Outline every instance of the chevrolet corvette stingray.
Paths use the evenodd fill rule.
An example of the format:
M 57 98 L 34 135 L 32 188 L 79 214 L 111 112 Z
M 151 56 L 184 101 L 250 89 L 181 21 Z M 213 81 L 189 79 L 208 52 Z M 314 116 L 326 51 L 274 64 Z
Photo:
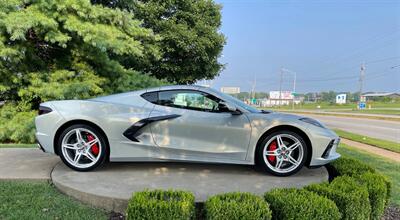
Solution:
M 296 173 L 304 166 L 311 167 L 321 166 L 341 157 L 336 151 L 340 138 L 318 121 L 311 118 L 260 110 L 250 106 L 231 96 L 206 87 L 196 86 L 167 86 L 117 94 L 85 100 L 74 100 L 52 101 L 42 103 L 39 108 L 39 115 L 35 118 L 36 136 L 39 146 L 44 152 L 53 153 L 60 156 L 61 160 L 69 167 L 78 171 L 89 171 L 106 162 L 163 161 L 184 161 L 210 163 L 223 163 L 256 165 L 265 171 L 278 176 L 286 176 Z

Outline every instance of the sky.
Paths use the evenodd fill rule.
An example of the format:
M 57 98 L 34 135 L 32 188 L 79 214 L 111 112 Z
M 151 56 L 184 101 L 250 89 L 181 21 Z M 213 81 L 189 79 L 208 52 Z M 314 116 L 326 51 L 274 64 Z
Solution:
M 359 90 L 359 80 L 361 64 L 365 62 L 365 77 L 363 91 L 378 91 L 400 92 L 400 1 L 370 0 L 359 1 L 351 0 L 346 1 L 338 0 L 323 1 L 253 0 L 215 0 L 222 5 L 222 26 L 220 31 L 226 36 L 227 41 L 220 62 L 225 64 L 225 69 L 212 81 L 204 82 L 218 89 L 223 86 L 238 86 L 243 91 L 250 91 L 255 80 L 255 91 L 264 91 L 279 90 L 280 69 L 284 68 L 282 90 L 292 90 L 294 73 L 297 75 L 296 86 L 296 92 L 300 93 L 321 91 L 354 92 Z

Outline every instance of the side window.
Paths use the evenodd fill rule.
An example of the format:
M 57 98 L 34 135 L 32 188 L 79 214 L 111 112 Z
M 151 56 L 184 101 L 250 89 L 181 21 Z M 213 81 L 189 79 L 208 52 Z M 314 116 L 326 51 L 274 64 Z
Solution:
M 158 98 L 158 92 L 147 92 L 149 93 L 145 93 L 141 95 L 141 97 L 154 104 L 157 104 Z
M 159 92 L 159 99 L 158 104 L 166 106 L 195 110 L 213 112 L 218 112 L 218 106 L 219 100 L 212 96 L 201 92 L 186 90 L 176 90 L 172 91 L 163 91 Z

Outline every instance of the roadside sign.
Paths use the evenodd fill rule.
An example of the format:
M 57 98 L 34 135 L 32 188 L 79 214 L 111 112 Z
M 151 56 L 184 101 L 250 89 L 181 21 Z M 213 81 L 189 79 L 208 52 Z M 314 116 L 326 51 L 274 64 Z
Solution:
M 221 87 L 220 91 L 224 93 L 231 94 L 236 94 L 240 93 L 240 87 Z
M 358 108 L 361 109 L 365 109 L 366 107 L 366 103 L 364 102 L 359 102 L 359 104 Z

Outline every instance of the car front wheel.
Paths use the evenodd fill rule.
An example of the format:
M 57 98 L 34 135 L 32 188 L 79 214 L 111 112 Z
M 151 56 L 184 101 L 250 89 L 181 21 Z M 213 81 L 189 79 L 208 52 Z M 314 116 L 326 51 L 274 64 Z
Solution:
M 69 167 L 75 170 L 80 171 L 88 171 L 93 169 L 99 166 L 105 161 L 107 153 L 107 147 L 105 139 L 101 134 L 101 133 L 94 128 L 88 125 L 82 124 L 76 124 L 78 125 L 73 125 L 65 129 L 61 134 L 58 140 L 58 150 L 60 157 L 65 164 Z
M 279 176 L 288 176 L 293 174 L 299 171 L 303 166 L 306 160 L 307 156 L 307 147 L 305 142 L 301 136 L 296 133 L 289 131 L 278 131 L 271 134 L 264 138 L 260 145 L 257 149 L 257 165 L 266 171 L 274 175 Z

